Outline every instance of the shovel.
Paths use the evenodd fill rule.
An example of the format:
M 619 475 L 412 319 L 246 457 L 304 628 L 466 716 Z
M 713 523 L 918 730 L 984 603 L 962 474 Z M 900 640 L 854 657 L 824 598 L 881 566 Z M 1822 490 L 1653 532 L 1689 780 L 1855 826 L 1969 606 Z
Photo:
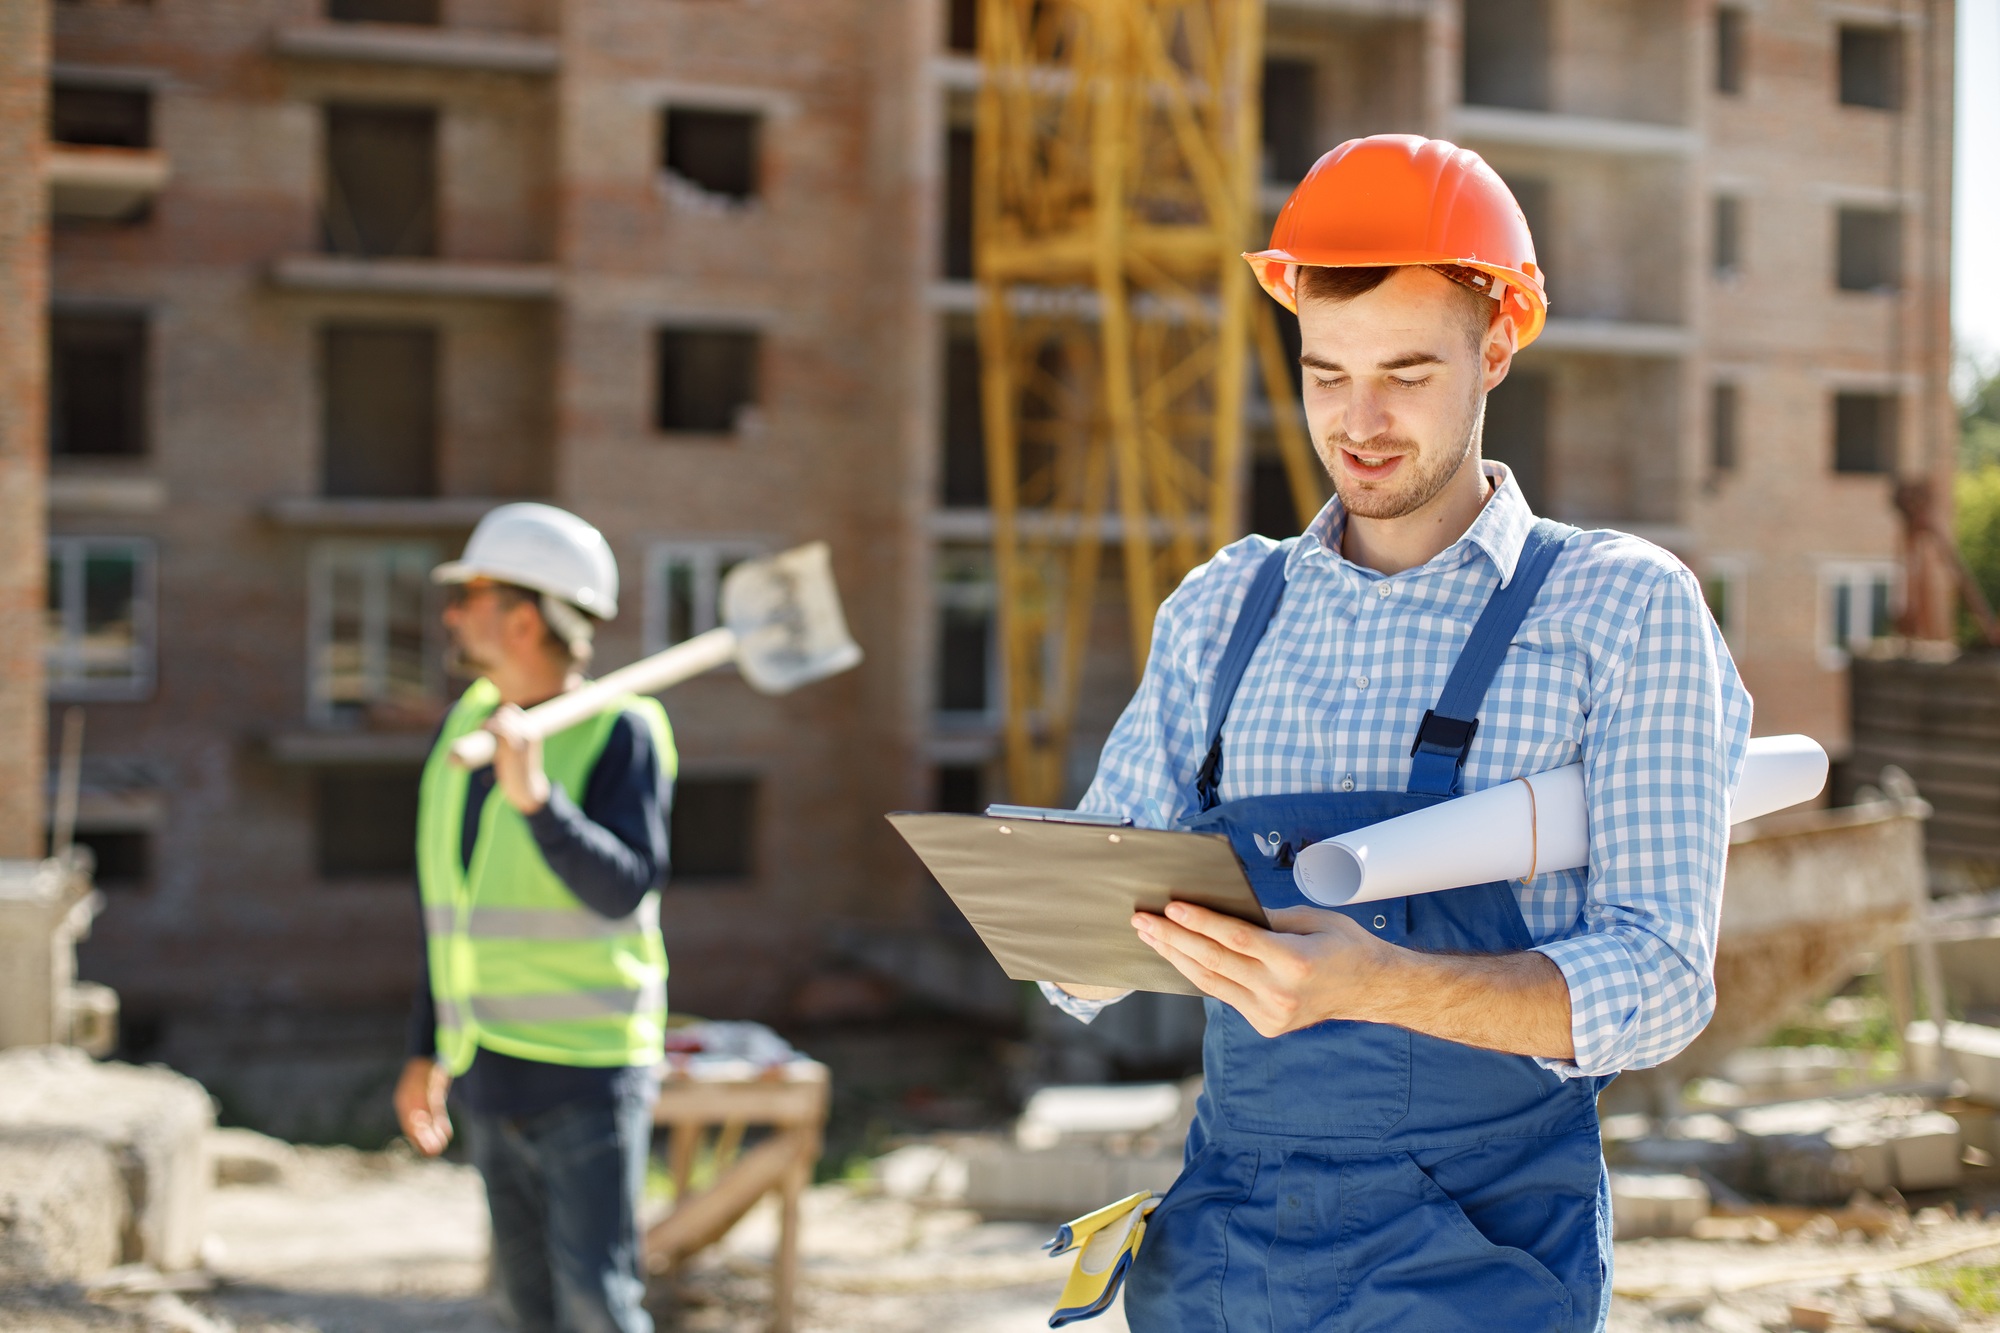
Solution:
M 812 543 L 781 554 L 745 561 L 730 571 L 719 590 L 722 625 L 526 710 L 522 716 L 531 737 L 543 738 L 595 715 L 624 694 L 654 694 L 733 662 L 751 687 L 776 696 L 859 664 L 863 653 L 847 630 L 825 543 Z M 450 759 L 473 770 L 491 763 L 497 738 L 483 730 L 467 734 L 452 744 Z

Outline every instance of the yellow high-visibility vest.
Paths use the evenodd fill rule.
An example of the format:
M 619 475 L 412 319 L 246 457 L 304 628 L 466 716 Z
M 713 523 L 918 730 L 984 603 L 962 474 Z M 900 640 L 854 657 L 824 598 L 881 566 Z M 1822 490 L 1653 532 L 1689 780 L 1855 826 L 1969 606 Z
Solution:
M 579 901 L 545 862 L 526 820 L 495 786 L 483 805 L 468 869 L 461 853 L 469 774 L 447 758 L 454 740 L 480 727 L 500 703 L 497 689 L 484 678 L 470 687 L 451 710 L 422 775 L 417 841 L 418 868 L 437 1025 L 438 1058 L 454 1077 L 465 1072 L 480 1047 L 524 1059 L 569 1066 L 608 1067 L 654 1064 L 664 1059 L 667 961 L 660 933 L 658 891 L 651 891 L 628 917 L 609 920 Z M 664 776 L 675 775 L 676 754 L 666 713 L 654 699 L 626 696 L 600 713 L 544 740 L 544 768 L 552 784 L 578 803 L 619 714 L 635 712 L 649 725 Z

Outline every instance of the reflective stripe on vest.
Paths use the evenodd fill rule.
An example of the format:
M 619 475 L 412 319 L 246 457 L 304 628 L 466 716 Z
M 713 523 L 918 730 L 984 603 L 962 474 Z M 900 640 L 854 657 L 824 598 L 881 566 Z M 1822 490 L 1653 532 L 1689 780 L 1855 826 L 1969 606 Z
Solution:
M 604 918 L 577 899 L 545 863 L 526 821 L 496 789 L 479 810 L 469 868 L 461 849 L 470 776 L 447 761 L 452 742 L 480 726 L 498 704 L 497 690 L 483 679 L 473 685 L 452 709 L 424 771 L 419 810 L 418 859 L 441 1061 L 452 1074 L 464 1073 L 480 1048 L 547 1063 L 593 1067 L 647 1064 L 663 1059 L 666 959 L 659 931 L 658 893 L 648 894 L 634 912 L 615 920 Z M 646 719 L 665 777 L 674 774 L 674 749 L 665 714 L 654 700 L 626 697 L 604 712 L 544 740 L 544 767 L 552 784 L 578 802 L 620 713 L 630 712 Z

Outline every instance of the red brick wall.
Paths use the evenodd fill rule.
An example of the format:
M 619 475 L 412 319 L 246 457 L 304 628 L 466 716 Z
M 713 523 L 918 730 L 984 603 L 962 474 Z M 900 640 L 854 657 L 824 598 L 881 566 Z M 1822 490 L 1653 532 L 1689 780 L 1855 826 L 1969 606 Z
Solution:
M 40 855 L 42 838 L 43 702 L 40 632 L 43 603 L 44 335 L 47 269 L 46 205 L 41 166 L 45 114 L 48 14 L 45 0 L 0 0 L 0 858 Z

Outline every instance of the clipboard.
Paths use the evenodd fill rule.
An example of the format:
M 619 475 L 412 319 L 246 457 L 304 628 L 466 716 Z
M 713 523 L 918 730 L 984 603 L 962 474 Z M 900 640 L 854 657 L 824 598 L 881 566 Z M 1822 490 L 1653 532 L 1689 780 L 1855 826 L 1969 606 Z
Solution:
M 949 895 L 1011 978 L 1195 995 L 1202 993 L 1140 939 L 1129 923 L 1134 910 L 1160 912 L 1170 901 L 1188 901 L 1267 928 L 1269 924 L 1230 841 L 1222 835 L 1066 822 L 1023 811 L 1027 817 L 899 812 L 886 816 Z

